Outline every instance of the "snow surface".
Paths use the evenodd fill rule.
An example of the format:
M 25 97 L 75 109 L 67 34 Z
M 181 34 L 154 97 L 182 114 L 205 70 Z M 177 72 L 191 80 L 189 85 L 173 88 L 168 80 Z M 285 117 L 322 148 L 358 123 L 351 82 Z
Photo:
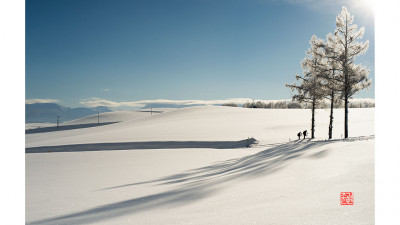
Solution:
M 48 127 L 52 127 L 57 125 L 53 123 L 27 123 L 25 124 L 25 128 L 26 130 L 30 129 L 34 129 Z
M 116 111 L 110 112 L 100 113 L 99 118 L 99 122 L 101 123 L 116 122 L 120 122 L 130 120 L 135 120 L 144 118 L 148 117 L 152 115 L 151 110 L 152 109 L 142 109 L 144 110 L 134 111 Z M 66 122 L 61 124 L 62 125 L 75 125 L 79 124 L 96 123 L 98 122 L 98 115 L 96 114 L 94 115 L 93 115 L 78 119 Z M 176 109 L 166 108 L 158 108 L 160 109 L 156 109 L 152 110 L 154 114 L 154 115 L 160 113 L 171 111 L 175 110 Z
M 350 140 L 340 140 L 343 129 L 343 109 L 335 109 L 334 140 L 326 141 L 328 130 L 329 110 L 318 110 L 316 121 L 316 139 L 312 141 L 306 140 L 297 141 L 296 133 L 310 127 L 311 110 L 297 109 L 252 109 L 228 107 L 187 107 L 136 119 L 121 119 L 119 123 L 95 127 L 25 135 L 27 152 L 46 146 L 55 146 L 59 149 L 72 148 L 72 152 L 26 153 L 26 224 L 374 224 L 374 109 L 350 109 Z M 354 192 L 355 202 L 353 206 L 341 206 L 339 200 L 340 192 Z M 257 139 L 258 143 L 250 148 L 232 145 L 227 148 L 213 144 L 222 145 L 245 140 L 249 137 Z M 133 150 L 115 150 L 121 144 L 130 144 Z M 109 150 L 97 151 L 93 146 L 108 146 Z M 115 121 L 124 112 L 112 112 Z M 145 149 L 137 149 L 138 143 L 147 144 Z

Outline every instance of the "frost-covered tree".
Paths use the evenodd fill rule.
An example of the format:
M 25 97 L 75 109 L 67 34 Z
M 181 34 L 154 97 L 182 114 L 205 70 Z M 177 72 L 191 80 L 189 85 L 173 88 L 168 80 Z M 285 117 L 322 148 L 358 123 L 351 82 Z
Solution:
M 325 44 L 323 41 L 318 42 L 316 48 L 315 52 L 321 59 L 320 64 L 318 68 L 319 72 L 317 76 L 322 79 L 323 86 L 321 88 L 324 93 L 325 98 L 330 101 L 330 117 L 328 131 L 328 136 L 330 140 L 332 138 L 333 128 L 333 112 L 334 106 L 338 103 L 340 99 L 338 95 L 343 88 L 343 83 L 340 79 L 341 74 L 339 62 L 335 60 L 336 56 L 336 49 L 338 49 L 338 44 L 337 39 L 330 38 Z
M 361 90 L 370 86 L 372 81 L 368 79 L 369 71 L 366 67 L 360 64 L 355 64 L 356 57 L 365 53 L 369 46 L 369 41 L 362 42 L 356 41 L 362 38 L 365 30 L 364 27 L 358 29 L 357 25 L 353 23 L 354 17 L 348 12 L 346 7 L 343 6 L 340 14 L 336 18 L 336 28 L 334 34 L 327 34 L 327 43 L 331 43 L 334 45 L 326 48 L 327 54 L 334 65 L 338 67 L 338 71 L 340 71 L 335 79 L 341 88 L 340 92 L 340 97 L 344 100 L 345 114 L 344 137 L 348 139 L 348 117 L 349 99 L 356 93 Z
M 309 103 L 311 104 L 311 110 L 312 114 L 311 121 L 311 138 L 315 138 L 315 109 L 321 104 L 324 97 L 324 90 L 321 89 L 322 85 L 322 79 L 320 79 L 319 74 L 321 72 L 320 67 L 322 63 L 323 58 L 318 54 L 317 54 L 319 46 L 324 42 L 320 39 L 313 35 L 310 41 L 311 46 L 306 53 L 306 57 L 302 60 L 301 64 L 303 69 L 303 76 L 296 75 L 296 80 L 301 82 L 298 84 L 286 84 L 287 87 L 291 89 L 292 93 L 292 100 L 294 101 Z

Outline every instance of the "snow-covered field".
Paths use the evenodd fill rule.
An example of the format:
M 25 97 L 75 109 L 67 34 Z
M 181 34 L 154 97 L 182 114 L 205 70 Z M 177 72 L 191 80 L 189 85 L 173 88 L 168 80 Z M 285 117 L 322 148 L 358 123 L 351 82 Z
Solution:
M 144 109 L 137 111 L 118 111 L 101 113 L 99 116 L 97 114 L 90 116 L 70 121 L 60 124 L 63 125 L 71 125 L 84 124 L 102 122 L 100 123 L 109 122 L 119 122 L 129 120 L 135 120 L 144 118 L 161 113 L 167 112 L 175 110 L 176 109 L 168 108 L 159 108 L 154 110 L 150 109 Z
M 25 127 L 26 130 L 33 129 L 48 127 L 56 126 L 56 124 L 52 123 L 27 123 L 26 122 Z
M 205 106 L 185 108 L 144 115 L 137 112 L 111 112 L 100 116 L 109 120 L 122 122 L 101 126 L 69 130 L 30 134 L 26 135 L 26 151 L 43 153 L 26 153 L 26 224 L 374 224 L 374 109 L 350 109 L 349 140 L 340 140 L 343 130 L 343 109 L 335 110 L 334 141 L 326 141 L 328 130 L 329 110 L 317 110 L 316 139 L 312 141 L 306 140 L 297 141 L 297 132 L 310 129 L 310 111 L 302 109 L 255 109 Z M 353 192 L 355 201 L 353 206 L 340 205 L 340 192 Z M 254 138 L 259 141 L 250 148 L 245 148 L 248 138 Z M 94 119 L 87 117 L 73 124 L 88 123 Z

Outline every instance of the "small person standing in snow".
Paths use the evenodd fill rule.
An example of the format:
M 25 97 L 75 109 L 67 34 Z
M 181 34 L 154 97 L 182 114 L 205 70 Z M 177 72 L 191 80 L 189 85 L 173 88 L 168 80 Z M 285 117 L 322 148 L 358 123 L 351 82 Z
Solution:
M 304 133 L 303 134 L 304 138 L 303 138 L 304 140 L 307 135 L 307 130 L 306 130 L 302 132 Z
M 296 135 L 298 136 L 298 140 L 300 140 L 301 136 L 301 132 L 300 132 Z

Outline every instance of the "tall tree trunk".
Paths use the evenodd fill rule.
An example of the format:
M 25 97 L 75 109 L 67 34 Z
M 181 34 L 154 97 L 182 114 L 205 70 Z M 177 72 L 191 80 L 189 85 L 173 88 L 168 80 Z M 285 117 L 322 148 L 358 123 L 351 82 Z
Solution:
M 344 92 L 345 110 L 345 114 L 344 134 L 344 138 L 347 139 L 348 137 L 348 101 L 350 88 L 349 85 L 349 79 L 348 68 L 346 63 L 343 64 L 344 72 L 344 81 L 345 79 L 344 86 Z M 347 47 L 346 49 L 346 61 L 347 59 Z
M 345 79 L 345 86 L 344 93 L 345 109 L 344 114 L 345 112 L 344 131 L 344 138 L 347 139 L 348 137 L 348 102 L 349 92 L 348 77 L 348 73 L 347 68 L 346 66 L 344 71 Z
M 314 135 L 315 129 L 314 131 L 315 123 L 315 108 L 316 100 L 314 96 L 312 103 L 312 118 L 311 133 L 311 138 L 313 139 L 315 137 Z
M 348 137 L 348 97 L 346 94 L 345 99 L 345 125 L 344 129 L 345 135 L 345 139 L 349 138 Z
M 345 51 L 343 67 L 344 71 L 345 85 L 345 97 L 345 128 L 344 126 L 345 139 L 349 138 L 348 137 L 348 106 L 349 88 L 349 82 L 348 63 L 348 37 L 347 39 L 348 31 L 348 19 L 346 14 L 346 28 L 344 36 L 345 40 Z
M 334 100 L 334 92 L 332 89 L 331 96 L 331 105 L 330 116 L 329 131 L 329 139 L 332 139 L 333 122 L 333 116 Z

